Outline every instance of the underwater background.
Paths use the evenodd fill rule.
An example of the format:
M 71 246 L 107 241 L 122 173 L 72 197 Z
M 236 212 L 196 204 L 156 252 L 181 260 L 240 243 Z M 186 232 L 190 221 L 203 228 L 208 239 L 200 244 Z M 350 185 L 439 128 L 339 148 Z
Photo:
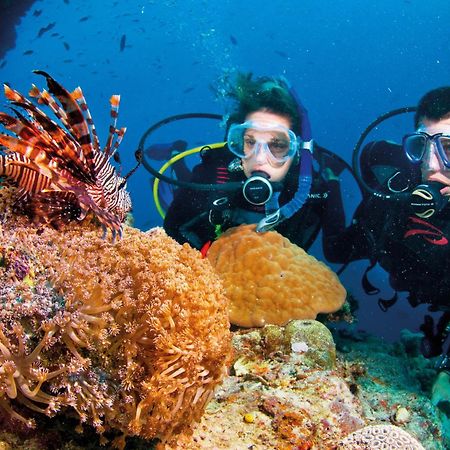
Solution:
M 142 136 L 151 125 L 170 115 L 192 112 L 224 113 L 223 87 L 236 71 L 250 71 L 257 75 L 283 75 L 292 83 L 309 113 L 315 140 L 351 164 L 353 147 L 368 124 L 380 115 L 390 110 L 406 106 L 414 106 L 424 93 L 436 87 L 449 84 L 450 69 L 449 34 L 450 12 L 447 0 L 381 0 L 374 2 L 365 0 L 265 1 L 148 0 L 144 1 L 69 0 L 1 1 L 0 80 L 25 93 L 33 82 L 42 87 L 44 81 L 32 73 L 33 69 L 45 70 L 70 90 L 81 85 L 102 142 L 106 139 L 109 123 L 109 98 L 113 93 L 122 95 L 118 126 L 128 128 L 120 150 L 124 174 L 135 165 L 134 153 Z M 360 280 L 368 261 L 351 263 L 340 278 L 359 303 L 357 327 L 389 340 L 396 340 L 402 327 L 416 332 L 426 310 L 425 306 L 411 309 L 404 296 L 385 314 L 378 309 L 377 298 L 367 296 L 362 290 Z M 191 147 L 223 140 L 223 130 L 216 121 L 194 120 L 176 122 L 157 130 L 145 144 L 186 139 Z M 151 176 L 141 167 L 130 179 L 128 185 L 133 201 L 135 226 L 143 230 L 163 224 L 153 202 Z M 412 129 L 412 114 L 406 114 L 383 123 L 367 138 L 398 140 Z M 349 221 L 361 195 L 349 171 L 343 173 L 343 188 L 347 217 Z M 388 299 L 393 293 L 382 270 L 378 269 L 370 273 L 370 281 L 381 289 L 381 296 Z M 320 236 L 309 252 L 322 260 Z M 162 161 L 152 161 L 158 169 Z

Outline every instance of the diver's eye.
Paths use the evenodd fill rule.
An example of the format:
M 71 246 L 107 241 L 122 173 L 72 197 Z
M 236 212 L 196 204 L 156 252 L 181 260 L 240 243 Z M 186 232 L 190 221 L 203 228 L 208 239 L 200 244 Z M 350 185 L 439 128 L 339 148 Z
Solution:
M 289 150 L 289 146 L 288 142 L 284 141 L 274 140 L 276 141 L 272 141 L 268 144 L 270 149 L 273 154 L 279 156 L 279 155 L 283 156 L 287 154 Z
M 441 136 L 440 138 L 440 142 L 444 151 L 447 155 L 448 156 L 450 156 L 450 136 Z
M 256 140 L 254 138 L 246 136 L 245 138 L 244 136 L 244 144 L 246 148 L 253 148 L 255 146 L 256 142 Z

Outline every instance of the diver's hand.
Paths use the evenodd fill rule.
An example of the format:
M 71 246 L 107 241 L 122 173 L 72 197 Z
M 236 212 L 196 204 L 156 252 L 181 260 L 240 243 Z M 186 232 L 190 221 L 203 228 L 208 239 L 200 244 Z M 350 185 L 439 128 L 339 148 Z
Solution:
M 443 188 L 440 191 L 440 193 L 444 196 L 450 197 L 450 186 L 447 186 Z

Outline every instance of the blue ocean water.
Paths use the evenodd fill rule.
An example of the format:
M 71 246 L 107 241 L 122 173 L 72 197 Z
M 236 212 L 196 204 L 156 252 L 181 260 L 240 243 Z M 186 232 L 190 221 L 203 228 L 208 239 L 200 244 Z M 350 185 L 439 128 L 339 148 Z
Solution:
M 118 126 L 127 126 L 127 132 L 120 149 L 125 173 L 135 165 L 134 154 L 141 136 L 152 124 L 170 115 L 191 112 L 223 113 L 224 106 L 213 90 L 237 70 L 251 71 L 257 75 L 284 75 L 291 81 L 309 112 L 315 139 L 350 163 L 354 146 L 360 134 L 371 121 L 384 112 L 400 107 L 415 105 L 420 97 L 430 89 L 449 84 L 450 62 L 448 23 L 450 16 L 447 0 L 382 0 L 375 2 L 346 0 L 288 1 L 284 0 L 260 1 L 155 0 L 129 1 L 46 0 L 35 2 L 16 27 L 17 41 L 0 62 L 0 79 L 25 93 L 33 82 L 43 87 L 45 81 L 32 73 L 33 69 L 45 70 L 69 89 L 82 86 L 102 142 L 106 140 L 109 123 L 109 97 L 113 94 L 122 94 Z M 375 298 L 369 298 L 361 290 L 360 279 L 367 262 L 353 263 L 342 275 L 343 282 L 360 302 L 358 327 L 394 340 L 403 326 L 416 331 L 425 309 L 411 309 L 403 298 L 386 315 L 379 312 Z M 162 224 L 152 199 L 150 175 L 141 168 L 128 182 L 134 204 L 135 225 L 144 230 Z M 154 142 L 187 139 L 192 146 L 222 139 L 223 132 L 213 120 L 174 124 L 157 131 Z M 406 132 L 412 130 L 412 117 L 406 115 L 382 124 L 369 139 L 384 138 L 398 140 Z M 347 215 L 349 220 L 360 195 L 349 174 L 345 174 L 343 184 Z M 372 281 L 382 288 L 382 295 L 389 297 L 392 293 L 382 270 L 371 273 Z M 322 258 L 319 240 L 310 251 Z

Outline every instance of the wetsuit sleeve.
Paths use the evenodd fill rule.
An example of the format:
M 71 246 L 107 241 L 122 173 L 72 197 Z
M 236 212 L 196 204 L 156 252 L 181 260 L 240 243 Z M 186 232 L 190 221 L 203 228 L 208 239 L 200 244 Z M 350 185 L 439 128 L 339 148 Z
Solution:
M 180 243 L 186 242 L 199 249 L 208 239 L 208 234 L 211 227 L 208 221 L 209 203 L 209 198 L 208 191 L 202 191 L 185 188 L 178 188 L 175 192 L 173 200 L 167 212 L 164 222 L 164 228 L 167 234 L 172 237 Z M 202 163 L 194 168 L 191 181 L 205 183 L 209 177 Z
M 370 258 L 370 247 L 367 234 L 361 224 L 359 217 L 363 217 L 365 213 L 365 205 L 364 200 L 360 205 L 357 210 L 350 226 L 346 227 L 344 210 L 339 181 L 332 180 L 328 182 L 329 192 L 323 218 L 323 249 L 325 257 L 330 263 L 344 263 L 355 260 Z

